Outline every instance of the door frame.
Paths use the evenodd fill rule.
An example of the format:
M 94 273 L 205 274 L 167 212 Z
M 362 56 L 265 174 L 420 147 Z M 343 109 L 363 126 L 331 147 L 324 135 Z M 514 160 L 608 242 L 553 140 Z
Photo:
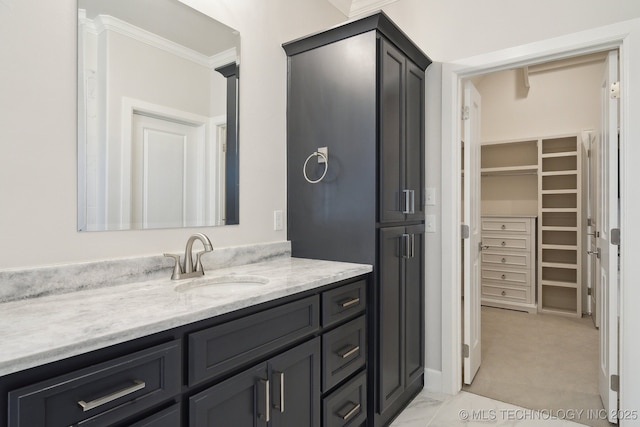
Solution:
M 640 139 L 640 127 L 632 123 L 629 117 L 640 116 L 640 53 L 632 51 L 633 42 L 640 46 L 640 18 L 620 23 L 464 59 L 442 65 L 442 156 L 441 160 L 442 210 L 442 233 L 441 254 L 442 292 L 441 309 L 442 345 L 441 388 L 444 393 L 455 394 L 461 390 L 462 378 L 462 344 L 460 291 L 461 269 L 461 189 L 460 140 L 461 80 L 476 75 L 579 55 L 619 48 L 621 92 L 620 117 L 621 138 L 620 187 L 621 194 L 620 225 L 622 231 L 621 246 L 620 296 L 620 409 L 633 409 L 634 400 L 640 396 L 640 385 L 634 383 L 633 378 L 640 378 L 640 367 L 634 365 L 633 360 L 640 358 L 640 345 L 633 343 L 632 325 L 640 323 L 640 314 L 630 308 L 640 303 L 640 292 L 627 285 L 625 278 L 640 277 L 640 268 L 633 265 L 632 256 L 640 253 L 640 241 L 632 236 L 640 237 L 640 226 L 633 223 L 633 211 L 640 209 L 640 204 L 630 199 L 631 194 L 625 183 L 634 181 L 633 158 L 640 161 L 640 148 L 632 146 L 631 141 Z

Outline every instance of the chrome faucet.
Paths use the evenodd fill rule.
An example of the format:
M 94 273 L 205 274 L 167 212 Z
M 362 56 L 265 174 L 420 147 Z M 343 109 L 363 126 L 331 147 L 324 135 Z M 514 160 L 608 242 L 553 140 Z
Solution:
M 176 280 L 201 276 L 204 275 L 204 270 L 201 261 L 201 257 L 204 253 L 213 251 L 213 248 L 211 242 L 207 236 L 201 233 L 196 233 L 189 238 L 186 245 L 183 263 L 180 262 L 180 255 L 166 253 L 163 255 L 174 259 L 175 263 L 171 279 Z M 194 266 L 192 250 L 193 244 L 196 240 L 200 240 L 204 246 L 204 250 L 196 253 L 196 257 L 195 268 Z

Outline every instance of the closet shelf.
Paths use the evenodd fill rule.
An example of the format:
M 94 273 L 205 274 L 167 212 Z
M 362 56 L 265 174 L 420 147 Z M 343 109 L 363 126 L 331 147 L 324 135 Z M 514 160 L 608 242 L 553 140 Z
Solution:
M 541 194 L 577 194 L 577 189 L 559 189 L 555 190 L 543 190 L 542 189 Z
M 542 226 L 542 231 L 577 231 L 577 227 L 557 226 Z
M 574 213 L 578 212 L 578 208 L 541 208 L 541 212 L 546 212 L 553 213 L 551 212 L 570 213 Z
M 505 167 L 501 167 L 481 168 L 481 174 L 486 175 L 509 175 L 514 173 L 523 174 L 529 174 L 533 175 L 537 174 L 538 170 L 537 164 L 535 165 L 511 166 Z
M 548 244 L 544 244 L 544 242 L 541 246 L 542 249 L 549 249 L 562 250 L 573 251 L 577 250 L 577 245 L 566 245 Z
M 551 314 L 567 316 L 576 317 L 575 309 L 571 309 L 555 307 L 545 306 L 544 308 L 540 308 L 538 312 L 543 313 Z
M 577 151 L 568 151 L 566 152 L 546 153 L 541 154 L 542 159 L 543 158 L 551 158 L 566 157 L 577 156 L 578 155 Z
M 546 280 L 542 280 L 541 283 L 544 286 L 550 286 L 568 288 L 577 288 L 577 283 L 571 282 L 556 281 Z
M 546 267 L 559 268 L 568 269 L 572 269 L 576 270 L 578 268 L 577 264 L 564 263 L 552 262 L 542 262 L 541 264 L 543 268 Z
M 562 176 L 577 175 L 577 171 L 575 170 L 564 170 L 560 171 L 545 171 L 541 172 L 542 177 L 543 176 Z

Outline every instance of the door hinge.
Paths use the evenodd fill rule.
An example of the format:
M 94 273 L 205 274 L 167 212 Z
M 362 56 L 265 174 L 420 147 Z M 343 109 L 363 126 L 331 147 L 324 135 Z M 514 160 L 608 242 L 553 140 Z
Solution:
M 620 82 L 618 81 L 619 82 L 614 82 L 611 84 L 610 91 L 610 95 L 611 99 L 620 99 Z
M 592 222 L 592 220 L 589 216 L 587 219 L 587 226 L 591 226 L 593 225 Z
M 228 144 L 224 143 L 222 145 L 222 152 L 226 152 L 227 150 L 227 145 Z
M 463 224 L 461 226 L 461 231 L 462 239 L 468 239 L 470 236 L 470 230 L 469 225 Z
M 592 288 L 587 288 L 587 295 L 590 296 L 592 295 Z
M 612 228 L 610 234 L 611 240 L 611 244 L 618 245 L 619 247 L 621 239 L 620 230 L 619 228 Z
M 619 392 L 620 384 L 620 380 L 619 375 L 613 374 L 615 375 L 611 375 L 610 382 L 610 386 L 611 390 L 615 392 Z
M 591 158 L 591 149 L 588 149 L 587 152 L 587 158 Z
M 462 120 L 468 120 L 470 116 L 470 110 L 468 106 L 464 106 L 462 109 Z
M 468 344 L 463 344 L 462 349 L 463 357 L 465 358 L 469 358 L 470 349 Z

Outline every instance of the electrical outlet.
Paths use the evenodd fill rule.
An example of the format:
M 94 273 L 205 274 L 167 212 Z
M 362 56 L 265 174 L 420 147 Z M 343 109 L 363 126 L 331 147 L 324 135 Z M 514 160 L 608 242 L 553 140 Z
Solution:
M 425 204 L 428 206 L 435 206 L 436 204 L 436 189 L 431 187 L 425 189 Z
M 435 215 L 426 215 L 425 221 L 426 220 L 425 228 L 427 233 L 435 233 L 436 231 L 436 219 Z
M 276 231 L 283 230 L 283 225 L 284 227 L 283 220 L 283 211 L 281 210 L 275 210 L 274 213 L 274 230 Z

